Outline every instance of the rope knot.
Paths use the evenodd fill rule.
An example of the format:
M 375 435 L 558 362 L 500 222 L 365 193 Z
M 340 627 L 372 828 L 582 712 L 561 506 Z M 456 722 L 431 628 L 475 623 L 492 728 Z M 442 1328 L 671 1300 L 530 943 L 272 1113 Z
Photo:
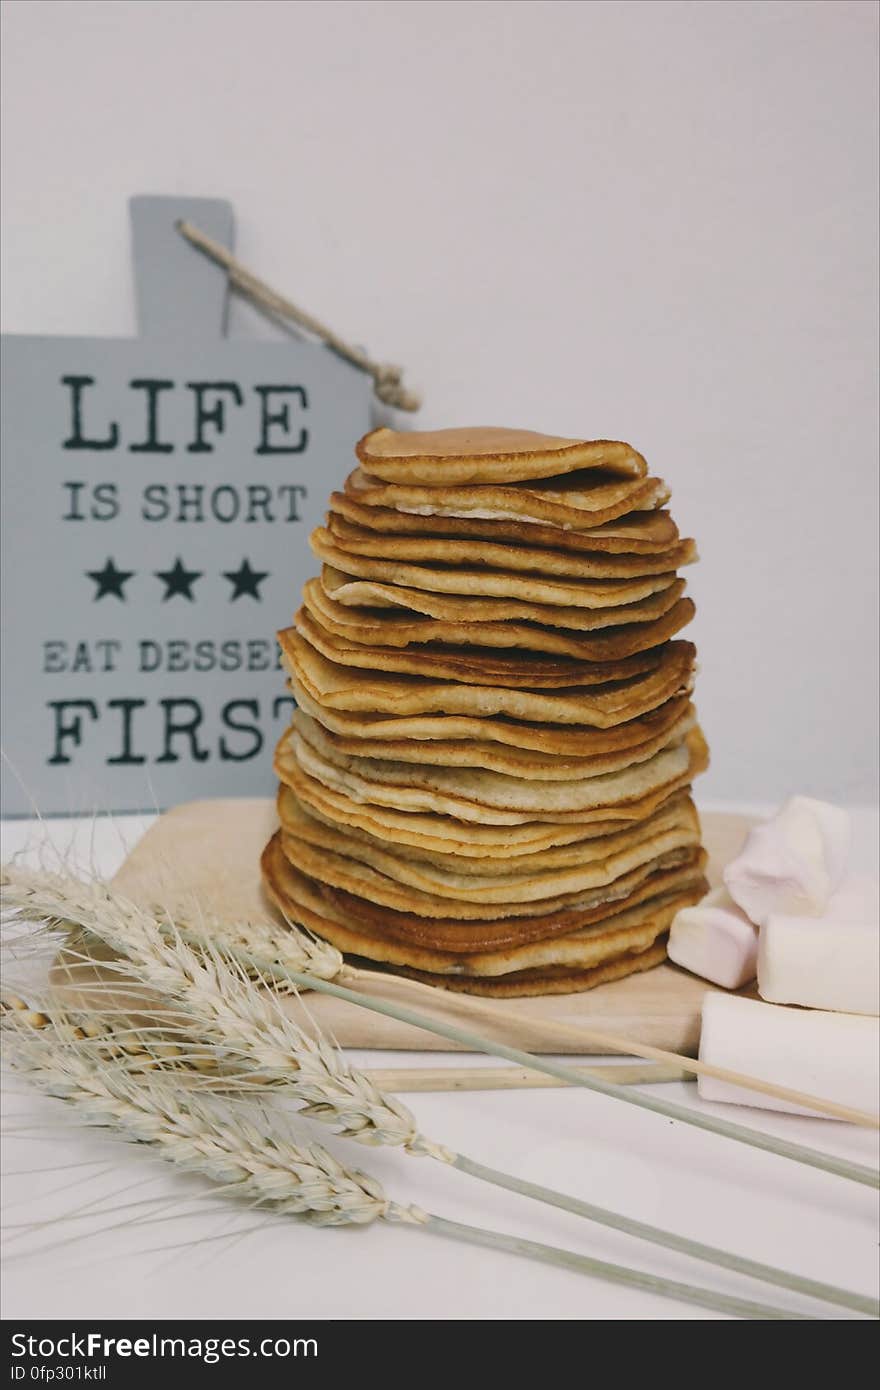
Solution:
M 247 296 L 271 315 L 292 321 L 321 340 L 335 353 L 372 376 L 376 398 L 393 408 L 411 412 L 420 409 L 421 401 L 419 395 L 406 389 L 402 383 L 403 369 L 393 364 L 374 363 L 364 350 L 350 345 L 331 329 L 260 280 L 242 265 L 227 249 L 185 220 L 178 220 L 175 225 L 177 231 L 193 245 L 227 270 L 231 285 Z
M 389 406 L 400 410 L 417 411 L 421 404 L 421 397 L 403 386 L 403 369 L 393 364 L 381 363 L 375 365 L 372 370 L 375 384 L 375 393 L 378 399 Z

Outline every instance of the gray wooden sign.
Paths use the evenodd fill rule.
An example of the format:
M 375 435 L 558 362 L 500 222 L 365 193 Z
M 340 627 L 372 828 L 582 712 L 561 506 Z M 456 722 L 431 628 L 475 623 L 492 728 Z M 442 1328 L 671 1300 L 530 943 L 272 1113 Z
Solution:
M 185 244 L 173 225 L 183 217 L 231 247 L 231 205 L 206 199 L 137 198 L 131 204 L 140 336 L 130 340 L 8 336 L 3 339 L 2 695 L 3 815 L 163 808 L 187 798 L 272 792 L 272 748 L 289 718 L 291 702 L 277 663 L 276 629 L 289 623 L 304 579 L 317 568 L 306 539 L 353 463 L 353 444 L 371 425 L 371 380 L 321 346 L 295 339 L 271 342 L 225 339 L 226 274 Z

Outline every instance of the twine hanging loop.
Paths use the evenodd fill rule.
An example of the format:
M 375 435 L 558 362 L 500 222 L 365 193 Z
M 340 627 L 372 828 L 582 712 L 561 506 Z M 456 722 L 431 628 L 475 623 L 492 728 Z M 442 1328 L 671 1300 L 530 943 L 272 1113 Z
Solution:
M 178 232 L 194 246 L 227 270 L 230 284 L 273 317 L 292 322 L 323 342 L 336 354 L 372 377 L 377 398 L 390 407 L 411 412 L 419 409 L 422 399 L 403 385 L 403 368 L 397 365 L 376 362 L 360 349 L 344 341 L 331 329 L 273 289 L 244 267 L 227 249 L 189 222 L 181 220 L 176 223 Z

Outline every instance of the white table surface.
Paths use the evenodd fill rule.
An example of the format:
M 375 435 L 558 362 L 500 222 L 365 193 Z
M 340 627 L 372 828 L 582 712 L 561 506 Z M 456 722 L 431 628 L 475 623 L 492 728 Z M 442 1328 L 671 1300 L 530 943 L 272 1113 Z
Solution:
M 677 1320 L 717 1317 L 696 1308 L 398 1226 L 328 1229 L 226 1207 L 196 1178 L 182 1177 L 104 1134 L 75 1127 L 61 1102 L 30 1096 L 17 1080 L 4 1086 L 4 1249 L 3 1314 L 6 1319 L 162 1318 L 551 1319 Z M 872 1190 L 585 1091 L 551 1090 L 405 1096 L 425 1132 L 476 1159 L 694 1238 L 877 1296 L 877 1194 Z M 332 1141 L 328 1146 L 380 1178 L 389 1194 L 450 1216 L 824 1317 L 843 1315 L 476 1182 L 431 1161 Z M 3 828 L 3 858 L 23 850 L 35 857 L 47 840 L 71 853 L 71 862 L 111 874 L 152 817 L 96 821 L 7 822 Z M 864 1163 L 877 1163 L 877 1135 L 842 1124 L 699 1102 L 692 1083 L 656 1087 L 666 1098 Z M 854 809 L 854 867 L 876 872 L 877 812 Z M 417 1053 L 354 1053 L 363 1066 L 419 1065 Z M 485 1065 L 487 1058 L 431 1053 L 429 1065 Z M 711 808 L 759 813 L 767 808 L 713 803 Z

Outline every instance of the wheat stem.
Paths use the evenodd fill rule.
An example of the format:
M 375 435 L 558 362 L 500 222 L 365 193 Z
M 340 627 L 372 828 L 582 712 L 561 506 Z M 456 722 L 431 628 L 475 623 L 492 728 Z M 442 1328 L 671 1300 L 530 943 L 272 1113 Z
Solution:
M 873 1188 L 880 1188 L 880 1174 L 871 1168 L 797 1144 L 636 1091 L 629 1093 L 622 1087 L 539 1055 L 523 1051 L 389 1002 L 376 999 L 331 981 L 317 979 L 295 971 L 286 971 L 284 977 L 303 988 L 328 994 L 443 1037 L 469 1050 L 487 1053 L 546 1073 L 570 1085 L 579 1086 L 770 1153 L 787 1158 Z
M 465 1173 L 511 1191 L 537 1199 L 607 1227 L 778 1287 L 875 1317 L 880 1316 L 880 1303 L 851 1291 L 798 1275 L 673 1233 L 500 1171 L 458 1154 L 453 1165 Z
M 668 1280 L 661 1276 L 610 1264 L 590 1257 L 578 1256 L 539 1243 L 486 1230 L 428 1214 L 427 1223 L 421 1228 L 484 1247 L 514 1253 L 565 1269 L 576 1269 L 583 1273 L 590 1273 L 609 1282 L 677 1298 L 681 1301 L 748 1320 L 811 1320 L 811 1315 L 793 1312 L 723 1294 L 700 1287 Z

